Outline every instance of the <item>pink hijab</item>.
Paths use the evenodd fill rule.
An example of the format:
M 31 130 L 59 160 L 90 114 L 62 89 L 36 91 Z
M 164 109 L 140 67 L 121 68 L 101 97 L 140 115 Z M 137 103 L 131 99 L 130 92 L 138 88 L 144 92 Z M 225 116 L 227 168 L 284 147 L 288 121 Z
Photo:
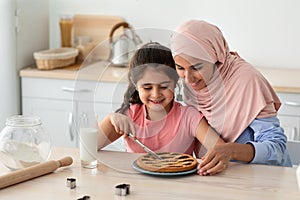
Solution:
M 194 90 L 184 83 L 184 102 L 195 107 L 204 114 L 209 123 L 226 141 L 231 142 L 235 141 L 250 124 L 256 118 L 261 118 L 275 116 L 281 104 L 279 99 L 273 89 L 265 78 L 253 67 L 241 58 L 235 53 L 230 52 L 228 45 L 220 30 L 215 26 L 204 21 L 194 20 L 190 20 L 177 28 L 171 39 L 171 47 L 173 56 L 180 55 L 186 55 L 204 60 L 211 63 L 216 63 L 217 69 L 207 83 L 208 86 L 198 91 Z

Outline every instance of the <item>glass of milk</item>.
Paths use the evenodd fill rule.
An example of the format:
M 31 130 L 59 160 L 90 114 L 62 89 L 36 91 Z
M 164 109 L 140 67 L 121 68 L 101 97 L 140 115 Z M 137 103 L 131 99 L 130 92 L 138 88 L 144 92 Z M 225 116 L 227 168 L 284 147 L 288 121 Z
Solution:
M 97 166 L 97 157 L 96 159 L 97 149 L 98 130 L 98 126 L 96 116 L 93 114 L 81 113 L 80 118 L 80 124 L 79 135 L 80 143 L 79 141 L 80 154 L 81 166 L 85 168 L 90 168 L 90 169 L 98 167 Z

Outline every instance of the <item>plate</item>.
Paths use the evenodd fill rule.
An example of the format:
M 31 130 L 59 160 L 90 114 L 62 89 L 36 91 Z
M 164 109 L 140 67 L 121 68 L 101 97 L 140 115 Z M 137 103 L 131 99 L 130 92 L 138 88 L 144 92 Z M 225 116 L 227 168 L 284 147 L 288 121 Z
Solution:
M 193 169 L 187 171 L 177 172 L 156 172 L 145 170 L 141 168 L 137 165 L 137 161 L 135 160 L 133 163 L 133 168 L 138 171 L 142 173 L 150 175 L 165 176 L 172 176 L 185 175 L 195 173 L 197 171 L 197 167 Z

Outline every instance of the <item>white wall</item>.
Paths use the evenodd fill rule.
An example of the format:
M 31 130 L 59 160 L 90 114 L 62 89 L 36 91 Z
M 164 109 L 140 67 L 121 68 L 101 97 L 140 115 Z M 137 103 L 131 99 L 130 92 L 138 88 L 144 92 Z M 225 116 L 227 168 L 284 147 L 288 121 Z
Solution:
M 48 17 L 49 5 L 48 0 L 0 0 L 0 45 L 1 43 L 0 52 L 1 65 L 0 68 L 0 92 L 1 96 L 0 105 L 0 132 L 5 125 L 6 118 L 10 116 L 20 114 L 21 110 L 20 87 L 20 83 L 19 70 L 26 66 L 34 64 L 34 60 L 32 55 L 34 51 L 49 48 L 49 32 Z M 39 10 L 35 8 L 39 6 Z M 18 17 L 15 17 L 17 12 Z
M 5 125 L 5 121 L 8 116 L 14 115 L 19 113 L 19 107 L 18 90 L 15 89 L 18 87 L 17 77 L 16 62 L 16 47 L 15 28 L 14 23 L 15 21 L 14 16 L 14 12 L 16 5 L 16 1 L 6 0 L 0 0 L 0 24 L 6 29 L 1 29 L 0 34 L 0 42 L 1 46 L 0 51 L 1 64 L 0 71 L 0 84 L 1 88 L 0 90 L 1 94 L 0 107 L 0 132 Z
M 238 51 L 240 55 L 255 66 L 260 67 L 287 68 L 300 68 L 298 61 L 298 57 L 300 57 L 300 11 L 300 0 L 197 0 L 100 0 L 49 0 L 50 14 L 50 47 L 53 48 L 59 47 L 59 27 L 58 25 L 59 15 L 64 13 L 77 14 L 117 15 L 125 18 L 134 28 L 139 29 L 152 28 L 164 30 L 172 30 L 178 25 L 186 20 L 194 18 L 203 19 L 215 24 L 222 30 L 229 44 L 231 50 Z
M 17 38 L 17 69 L 21 69 L 25 66 L 31 65 L 35 63 L 33 56 L 34 52 L 42 50 L 49 48 L 49 0 L 17 0 L 18 20 L 18 29 L 16 34 Z

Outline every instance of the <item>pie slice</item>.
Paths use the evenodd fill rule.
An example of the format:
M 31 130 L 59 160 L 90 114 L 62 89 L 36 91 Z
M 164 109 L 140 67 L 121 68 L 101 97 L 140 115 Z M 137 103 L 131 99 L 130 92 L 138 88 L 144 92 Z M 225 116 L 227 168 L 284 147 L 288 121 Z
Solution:
M 150 155 L 149 154 L 141 156 L 137 159 L 137 166 L 145 170 L 155 172 L 182 172 L 186 171 L 191 170 L 197 167 L 198 162 L 197 162 L 196 158 L 192 157 L 191 155 L 173 152 L 165 152 L 161 153 L 156 153 L 163 159 L 161 160 L 157 159 Z

